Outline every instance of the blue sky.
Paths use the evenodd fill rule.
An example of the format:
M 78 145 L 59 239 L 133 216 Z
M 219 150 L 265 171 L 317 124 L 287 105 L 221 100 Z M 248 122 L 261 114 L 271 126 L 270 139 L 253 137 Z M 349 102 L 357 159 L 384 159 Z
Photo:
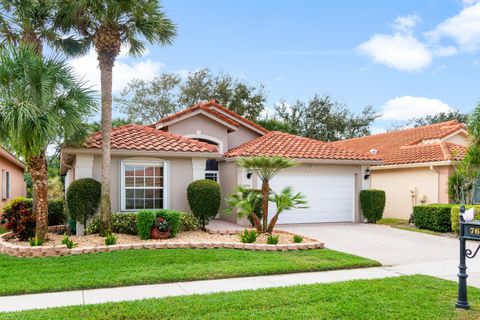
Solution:
M 466 112 L 471 111 L 480 99 L 478 82 L 480 71 L 480 3 L 474 0 L 446 0 L 430 1 L 398 0 L 332 1 L 296 0 L 164 0 L 163 6 L 168 15 L 178 25 L 178 35 L 173 45 L 168 47 L 149 46 L 148 54 L 140 58 L 121 56 L 114 71 L 114 90 L 118 90 L 133 77 L 151 78 L 155 72 L 163 71 L 184 73 L 206 67 L 216 71 L 223 71 L 244 79 L 253 84 L 264 84 L 267 90 L 269 107 L 283 99 L 292 104 L 297 98 L 305 100 L 317 93 L 327 93 L 356 111 L 369 104 L 385 116 L 374 124 L 374 131 L 380 131 L 388 126 L 390 122 L 455 108 Z M 96 62 L 93 54 L 73 62 L 81 73 L 95 68 Z M 93 69 L 87 77 L 98 82 L 97 72 Z

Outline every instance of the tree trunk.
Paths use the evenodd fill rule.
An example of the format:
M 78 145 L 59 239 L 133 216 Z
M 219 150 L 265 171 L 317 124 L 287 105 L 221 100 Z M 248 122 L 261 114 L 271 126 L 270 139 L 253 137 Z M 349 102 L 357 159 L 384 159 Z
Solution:
M 41 155 L 32 156 L 27 159 L 27 169 L 31 176 L 32 177 L 33 189 L 36 199 L 36 204 L 33 211 L 36 218 L 36 237 L 40 240 L 45 240 L 48 232 L 48 177 L 47 162 L 45 156 L 45 149 L 39 154 Z
M 262 184 L 262 203 L 263 221 L 262 232 L 266 233 L 267 229 L 268 221 L 268 217 L 269 189 L 269 182 L 267 181 L 263 181 Z
M 275 215 L 270 222 L 268 226 L 267 233 L 272 233 L 278 219 L 279 215 L 278 213 L 276 214 Z
M 259 219 L 255 213 L 250 213 L 249 217 L 250 216 L 253 222 L 254 226 L 259 233 L 262 233 L 262 227 L 260 219 Z
M 102 170 L 101 193 L 100 220 L 100 234 L 105 236 L 111 232 L 111 208 L 110 195 L 111 191 L 110 185 L 111 163 L 110 145 L 111 135 L 112 109 L 112 71 L 116 56 L 116 55 L 109 52 L 101 51 L 98 54 L 99 65 L 101 74 L 101 119 L 102 143 Z

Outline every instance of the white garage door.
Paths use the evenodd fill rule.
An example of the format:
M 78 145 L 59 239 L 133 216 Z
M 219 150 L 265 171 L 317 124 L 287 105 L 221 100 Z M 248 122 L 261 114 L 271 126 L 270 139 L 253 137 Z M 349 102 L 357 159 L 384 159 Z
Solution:
M 352 222 L 354 218 L 354 174 L 318 174 L 300 173 L 280 173 L 271 180 L 270 186 L 274 191 L 279 192 L 286 186 L 291 186 L 294 193 L 301 192 L 305 195 L 308 202 L 308 208 L 302 209 L 294 209 L 281 213 L 277 224 L 284 224 L 307 223 L 330 222 Z M 275 205 L 270 202 L 269 211 L 270 219 L 275 213 Z

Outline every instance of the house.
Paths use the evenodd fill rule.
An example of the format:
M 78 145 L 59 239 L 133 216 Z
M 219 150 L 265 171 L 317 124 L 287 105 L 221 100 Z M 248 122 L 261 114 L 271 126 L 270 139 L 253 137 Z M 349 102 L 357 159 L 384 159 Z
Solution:
M 17 158 L 12 154 L 5 149 L 0 146 L 0 170 L 1 174 L 0 193 L 0 213 L 3 206 L 10 200 L 15 197 L 22 196 L 26 196 L 26 184 L 24 180 L 24 175 L 25 165 Z
M 455 120 L 435 124 L 378 134 L 335 142 L 335 146 L 349 148 L 363 154 L 376 154 L 383 160 L 384 164 L 371 167 L 371 188 L 384 190 L 386 194 L 386 206 L 384 216 L 387 217 L 408 219 L 411 215 L 413 206 L 422 204 L 443 203 L 449 203 L 448 188 L 448 178 L 453 171 L 455 162 L 463 158 L 467 149 L 468 138 L 465 125 Z
M 369 166 L 382 163 L 376 155 L 361 154 L 327 143 L 279 132 L 270 132 L 259 125 L 240 116 L 213 101 L 200 103 L 164 118 L 151 125 L 126 125 L 112 129 L 111 142 L 111 203 L 113 212 L 126 212 L 146 208 L 168 208 L 184 211 L 190 211 L 186 196 L 186 189 L 190 182 L 199 179 L 211 179 L 219 182 L 223 198 L 233 193 L 238 185 L 250 188 L 260 188 L 259 178 L 236 164 L 237 158 L 264 155 L 289 157 L 298 161 L 298 166 L 283 171 L 271 181 L 271 188 L 277 191 L 286 186 L 292 186 L 294 190 L 306 194 L 309 204 L 309 209 L 299 209 L 282 215 L 278 223 L 300 223 L 354 221 L 362 221 L 358 203 L 359 191 L 366 186 L 364 176 Z M 66 187 L 72 180 L 89 177 L 101 181 L 101 133 L 92 134 L 81 148 L 64 148 L 62 152 L 62 171 L 66 176 Z M 219 218 L 242 224 L 247 222 L 221 210 Z

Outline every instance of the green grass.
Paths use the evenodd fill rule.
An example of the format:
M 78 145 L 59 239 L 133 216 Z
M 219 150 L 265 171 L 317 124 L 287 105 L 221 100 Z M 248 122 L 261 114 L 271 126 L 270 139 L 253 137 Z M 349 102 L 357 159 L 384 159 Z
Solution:
M 208 249 L 204 250 L 186 249 L 166 249 L 162 250 L 132 250 L 73 256 L 40 258 L 18 258 L 0 255 L 0 295 L 9 295 L 27 293 L 132 285 L 233 277 L 327 270 L 349 268 L 377 266 L 378 262 L 360 257 L 327 249 L 298 251 L 276 252 L 247 251 L 228 249 Z
M 403 219 L 389 218 L 384 218 L 378 221 L 377 220 L 377 224 L 388 225 L 393 228 L 409 231 L 417 232 L 422 233 L 433 235 L 441 235 L 442 233 L 426 229 L 421 229 L 409 225 L 408 220 Z
M 0 234 L 6 233 L 7 231 L 4 227 L 0 226 Z
M 39 319 L 92 319 L 96 320 L 109 319 L 203 319 L 333 319 L 378 320 L 395 319 L 399 320 L 422 319 L 460 319 L 480 319 L 480 290 L 476 288 L 469 288 L 470 302 L 473 308 L 468 311 L 457 311 L 454 306 L 456 299 L 456 283 L 427 276 L 403 276 L 405 277 L 370 280 L 360 280 L 347 282 L 268 289 L 170 298 L 61 308 L 6 314 L 0 314 L 0 319 L 24 320 Z

